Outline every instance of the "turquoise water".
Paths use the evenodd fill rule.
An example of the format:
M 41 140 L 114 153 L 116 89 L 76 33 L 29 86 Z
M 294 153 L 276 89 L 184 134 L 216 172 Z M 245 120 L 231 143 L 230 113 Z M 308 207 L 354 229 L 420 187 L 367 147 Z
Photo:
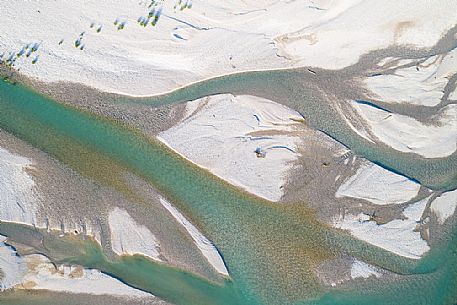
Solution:
M 238 294 L 234 283 L 228 280 L 223 283 L 213 283 L 203 278 L 184 271 L 154 262 L 141 256 L 123 257 L 114 261 L 107 260 L 97 242 L 90 240 L 82 240 L 74 236 L 59 237 L 57 231 L 55 235 L 48 233 L 44 230 L 38 230 L 32 227 L 18 224 L 0 222 L 0 234 L 14 236 L 14 241 L 25 244 L 39 242 L 38 252 L 46 255 L 56 263 L 78 264 L 90 268 L 94 268 L 121 280 L 126 281 L 132 286 L 145 291 L 153 291 L 156 296 L 165 298 L 169 301 L 178 304 L 225 305 L 239 305 L 246 304 L 242 296 Z M 2 299 L 0 293 L 0 305 Z
M 457 262 L 455 234 L 437 250 L 433 251 L 419 263 L 397 256 L 354 239 L 343 233 L 317 222 L 304 203 L 289 206 L 275 205 L 241 193 L 232 187 L 189 164 L 162 145 L 144 137 L 139 133 L 114 123 L 61 105 L 22 87 L 0 82 L 0 127 L 12 133 L 78 170 L 82 168 L 80 163 L 92 160 L 78 156 L 83 146 L 87 154 L 104 156 L 114 165 L 119 165 L 144 177 L 159 189 L 213 240 L 222 254 L 232 277 L 224 286 L 216 286 L 185 272 L 162 266 L 141 258 L 131 258 L 111 263 L 96 249 L 81 257 L 73 258 L 74 262 L 79 262 L 89 267 L 97 267 L 136 287 L 140 287 L 176 304 L 282 304 L 450 304 L 457 300 L 457 292 L 454 288 L 457 281 Z M 310 270 L 322 260 L 334 257 L 343 252 L 401 274 L 409 274 L 394 284 L 365 284 L 355 290 L 335 291 L 330 292 L 321 287 Z M 440 171 L 445 177 L 443 184 L 450 183 L 448 178 L 455 174 L 452 157 L 438 161 L 447 164 L 447 172 L 443 173 L 441 164 L 430 176 L 437 175 Z M 421 176 L 424 169 L 419 167 L 427 160 L 422 160 L 408 171 Z M 402 171 L 402 165 L 398 165 L 394 157 L 388 160 L 390 167 Z M 162 102 L 159 98 L 153 103 L 166 103 L 179 98 L 167 96 Z M 108 167 L 100 170 L 102 175 L 114 175 Z M 191 87 L 189 97 L 194 94 Z
M 414 179 L 433 189 L 440 190 L 449 190 L 457 188 L 457 152 L 447 158 L 428 159 L 412 154 L 402 153 L 386 146 L 381 147 L 372 143 L 357 135 L 342 119 L 333 106 L 323 99 L 317 90 L 312 88 L 316 85 L 303 84 L 308 78 L 312 78 L 306 69 L 283 70 L 240 73 L 216 78 L 197 83 L 166 95 L 140 99 L 133 99 L 123 98 L 118 102 L 131 103 L 141 103 L 159 105 L 174 103 L 196 99 L 205 96 L 222 93 L 245 94 L 250 94 L 266 98 L 288 106 L 299 112 L 310 126 L 327 134 L 348 147 L 357 154 L 362 156 L 389 169 Z

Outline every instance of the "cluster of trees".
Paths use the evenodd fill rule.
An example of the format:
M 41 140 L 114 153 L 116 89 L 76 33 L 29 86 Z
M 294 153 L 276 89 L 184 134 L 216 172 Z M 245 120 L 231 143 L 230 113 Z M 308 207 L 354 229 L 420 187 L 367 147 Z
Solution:
M 192 6 L 192 0 L 177 0 L 175 5 L 174 8 L 177 9 L 177 8 L 181 10 L 188 9 L 190 9 Z
M 139 17 L 137 21 L 141 26 L 145 27 L 149 24 L 153 25 L 154 27 L 157 23 L 161 15 L 163 10 L 162 5 L 159 5 L 158 2 L 153 0 L 148 7 L 149 11 L 147 17 L 143 17 L 143 16 Z
M 22 57 L 24 57 L 28 58 L 38 51 L 40 47 L 40 43 L 31 43 L 24 46 L 18 51 L 10 51 L 7 56 L 6 53 L 4 53 L 0 54 L 0 64 L 4 64 L 10 67 L 13 67 L 16 62 L 16 60 Z M 39 56 L 37 53 L 32 60 L 31 63 L 34 64 L 38 62 Z
M 159 20 L 162 14 L 162 10 L 163 10 L 162 4 L 164 0 L 150 0 L 148 7 L 149 11 L 147 16 L 146 17 L 142 16 L 138 18 L 138 22 L 141 26 L 145 27 L 150 24 L 153 26 L 155 26 Z M 174 7 L 175 10 L 178 9 L 180 10 L 189 9 L 192 7 L 192 0 L 176 0 Z
M 155 26 L 159 20 L 162 14 L 163 7 L 162 5 L 165 0 L 148 0 L 148 5 L 147 6 L 149 10 L 146 17 L 140 16 L 137 21 L 143 28 L 150 24 L 150 25 Z M 11 52 L 7 55 L 4 53 L 0 54 L 0 64 L 5 64 L 11 67 L 14 65 L 17 59 L 23 56 L 30 57 L 33 53 L 37 52 L 40 47 L 40 43 L 32 43 L 24 46 L 17 52 Z M 192 8 L 192 0 L 175 0 L 174 10 L 175 9 L 183 10 Z M 74 42 L 74 47 L 84 51 L 85 45 L 83 41 L 85 32 L 82 32 Z M 114 23 L 118 30 L 124 29 L 128 21 L 117 18 Z M 103 25 L 92 22 L 89 28 L 94 28 L 98 34 L 102 31 Z M 32 64 L 36 64 L 39 58 L 38 54 L 35 55 L 31 62 Z M 59 41 L 59 46 L 64 42 L 64 38 Z
M 79 50 L 84 50 L 85 46 L 85 44 L 83 44 L 83 39 L 85 32 L 81 32 L 78 38 L 75 40 L 74 45 L 75 47 L 81 49 Z
M 101 32 L 103 26 L 100 24 L 99 24 L 96 29 L 96 32 L 99 33 Z M 96 24 L 94 23 L 96 22 L 92 22 L 90 26 L 90 28 L 94 28 Z
M 119 30 L 125 29 L 124 28 L 127 22 L 126 20 L 121 20 L 118 18 L 116 18 L 115 22 L 114 20 L 114 25 L 118 27 L 116 28 Z

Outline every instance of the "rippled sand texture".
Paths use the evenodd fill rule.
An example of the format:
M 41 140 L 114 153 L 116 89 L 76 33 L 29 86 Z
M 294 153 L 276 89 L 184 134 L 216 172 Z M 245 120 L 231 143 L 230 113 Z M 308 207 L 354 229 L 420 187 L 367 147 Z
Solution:
M 457 205 L 457 54 L 457 12 L 452 1 L 418 3 L 414 1 L 237 1 L 115 1 L 7 2 L 2 6 L 0 31 L 0 250 L 0 304 L 68 304 L 81 303 L 237 305 L 330 304 L 455 304 L 457 272 L 455 212 Z

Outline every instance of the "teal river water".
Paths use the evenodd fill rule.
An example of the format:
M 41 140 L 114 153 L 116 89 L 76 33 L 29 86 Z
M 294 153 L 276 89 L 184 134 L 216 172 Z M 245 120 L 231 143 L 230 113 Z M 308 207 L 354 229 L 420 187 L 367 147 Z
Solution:
M 279 70 L 241 73 L 209 79 L 172 92 L 163 96 L 158 96 L 150 98 L 134 99 L 123 98 L 120 102 L 160 105 L 196 99 L 205 96 L 222 93 L 245 94 L 250 94 L 266 98 L 283 104 L 299 112 L 310 126 L 327 134 L 345 145 L 357 154 L 361 155 L 390 169 L 417 180 L 422 184 L 433 189 L 449 190 L 457 188 L 457 153 L 445 158 L 427 159 L 412 154 L 402 153 L 393 149 L 374 144 L 357 135 L 344 121 L 332 105 L 324 99 L 314 85 L 310 85 L 305 81 L 312 77 L 306 69 L 292 69 L 290 70 Z
M 192 274 L 135 257 L 112 261 L 106 259 L 99 248 L 91 243 L 84 244 L 85 252 L 62 260 L 100 269 L 135 287 L 141 288 L 175 304 L 195 305 L 216 304 L 233 305 L 240 304 L 384 304 L 454 304 L 457 300 L 457 230 L 418 263 L 392 254 L 352 238 L 343 232 L 332 229 L 314 219 L 304 203 L 290 206 L 274 205 L 242 193 L 183 160 L 162 145 L 118 124 L 61 105 L 26 88 L 0 81 L 0 127 L 73 167 L 78 169 L 75 147 L 85 147 L 90 151 L 103 156 L 148 180 L 169 198 L 211 238 L 220 250 L 231 274 L 231 279 L 222 284 L 213 283 Z M 426 181 L 437 188 L 451 188 L 455 183 L 454 156 L 446 160 L 408 160 L 402 153 L 388 159 L 376 148 L 359 141 L 344 128 L 339 133 L 337 128 L 321 122 L 318 127 L 344 143 L 359 153 L 420 181 Z M 328 291 L 320 286 L 310 270 L 317 262 L 345 253 L 406 276 L 394 283 L 367 282 L 351 289 Z M 146 103 L 161 104 L 188 99 L 205 93 L 231 92 L 252 93 L 247 86 L 262 86 L 272 75 L 267 73 L 258 75 L 254 83 L 252 74 L 249 81 L 232 88 L 235 78 L 224 83 L 220 79 L 192 86 L 187 93 L 184 89 L 167 96 L 140 101 Z M 329 107 L 322 105 L 322 109 L 313 124 L 315 128 L 326 115 L 335 118 Z M 309 120 L 315 105 L 298 110 Z M 1 224 L 0 234 L 8 235 L 8 225 Z M 298 101 L 280 101 L 297 108 Z M 273 96 L 283 96 L 287 92 L 275 92 Z M 281 76 L 273 75 L 281 85 Z M 335 126 L 343 126 L 334 118 Z M 301 92 L 291 91 L 297 97 Z

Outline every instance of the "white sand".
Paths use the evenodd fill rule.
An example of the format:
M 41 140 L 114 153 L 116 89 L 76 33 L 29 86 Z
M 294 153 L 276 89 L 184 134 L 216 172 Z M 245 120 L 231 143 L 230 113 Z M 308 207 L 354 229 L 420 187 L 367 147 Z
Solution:
M 65 266 L 61 265 L 56 268 L 46 257 L 39 255 L 28 255 L 24 259 L 30 268 L 22 280 L 22 285 L 15 286 L 18 288 L 41 290 L 47 290 L 71 293 L 82 293 L 98 295 L 131 296 L 129 297 L 150 297 L 150 294 L 128 286 L 116 279 L 102 273 L 98 270 L 92 269 L 84 269 L 79 266 Z
M 448 78 L 457 72 L 457 49 L 455 49 L 445 56 L 433 56 L 428 59 L 418 67 L 414 66 L 409 68 L 399 69 L 393 74 L 366 78 L 365 82 L 368 88 L 374 93 L 373 97 L 380 99 L 386 102 L 416 104 L 414 105 L 434 106 L 440 103 L 440 100 L 443 95 L 443 90 L 448 82 Z
M 147 7 L 134 0 L 50 1 L 31 2 L 27 1 L 13 0 L 2 3 L 0 32 L 3 32 L 0 44 L 0 53 L 12 51 L 19 52 L 23 46 L 29 43 L 41 43 L 38 62 L 32 66 L 31 61 L 34 55 L 29 58 L 22 57 L 16 61 L 23 73 L 48 82 L 57 81 L 69 81 L 83 83 L 105 91 L 139 95 L 152 94 L 167 91 L 198 80 L 227 73 L 263 67 L 275 68 L 287 65 L 288 61 L 275 55 L 276 51 L 271 39 L 267 39 L 260 30 L 258 34 L 237 21 L 250 20 L 250 16 L 235 16 L 233 12 L 252 8 L 238 0 L 231 3 L 230 11 L 226 11 L 224 1 L 218 1 L 214 6 L 204 1 L 194 1 L 192 9 L 173 13 L 174 1 L 166 1 L 163 12 L 171 17 L 182 19 L 188 24 L 162 16 L 156 27 L 149 26 L 143 29 L 137 22 L 138 17 L 147 15 L 148 11 Z M 82 31 L 86 32 L 82 41 L 85 47 L 83 51 L 75 48 L 74 43 Z M 117 18 L 127 22 L 124 29 L 119 31 L 113 23 Z M 103 25 L 101 32 L 97 34 L 98 23 Z M 186 39 L 177 39 L 173 34 L 177 34 Z M 92 22 L 96 23 L 95 28 L 89 28 Z
M 392 45 L 407 45 L 418 47 L 431 47 L 446 30 L 455 25 L 456 14 L 454 1 L 435 2 L 431 1 L 421 2 L 410 0 L 399 1 L 353 0 L 346 1 L 318 1 L 314 4 L 324 10 L 314 16 L 302 13 L 302 29 L 287 34 L 276 39 L 280 48 L 281 54 L 307 65 L 316 66 L 333 69 L 345 67 L 356 62 L 360 55 L 370 50 L 382 48 Z
M 174 1 L 165 1 L 164 13 L 156 27 L 143 28 L 136 23 L 138 17 L 146 15 L 148 11 L 145 5 L 133 0 L 49 1 L 30 1 L 12 0 L 2 3 L 0 31 L 2 35 L 0 53 L 19 52 L 27 43 L 40 43 L 39 60 L 35 65 L 30 64 L 35 54 L 26 59 L 20 58 L 16 63 L 23 73 L 47 81 L 69 81 L 82 83 L 107 91 L 138 95 L 154 94 L 170 90 L 197 80 L 238 71 L 302 66 L 307 65 L 336 69 L 355 63 L 361 55 L 371 50 L 386 47 L 393 44 L 417 47 L 431 47 L 455 22 L 457 15 L 454 1 L 393 1 L 359 0 L 337 1 L 320 0 L 316 1 L 194 0 L 192 9 L 173 13 Z M 74 42 L 82 31 L 86 32 L 82 41 L 84 51 L 74 48 Z M 118 18 L 127 22 L 124 30 L 118 31 L 113 23 Z M 99 23 L 103 25 L 102 32 L 96 33 Z M 93 29 L 89 27 L 92 22 L 96 23 Z
M 37 192 L 35 192 L 35 183 L 32 176 L 27 173 L 28 168 L 33 169 L 33 165 L 30 159 L 20 156 L 15 155 L 0 147 L 0 220 L 3 221 L 32 225 L 42 229 L 47 227 L 44 223 L 40 224 L 36 222 L 39 198 Z M 72 233 L 75 229 L 79 232 L 83 232 L 83 228 L 81 222 L 70 223 L 65 225 L 65 233 Z M 86 223 L 86 234 L 95 238 L 100 243 L 101 239 L 99 230 L 94 230 L 91 225 Z M 61 227 L 54 226 L 49 229 L 57 231 L 61 231 Z
M 118 208 L 114 208 L 109 214 L 108 218 L 111 235 L 111 243 L 113 251 L 119 255 L 129 255 L 140 254 L 151 258 L 157 261 L 161 261 L 159 249 L 160 249 L 159 243 L 155 236 L 151 233 L 149 229 L 144 226 L 137 224 L 135 220 L 125 210 Z
M 357 134 L 361 137 L 370 142 L 374 144 L 376 143 L 371 139 L 371 136 L 368 130 L 365 130 L 368 128 L 364 128 L 364 126 L 359 125 L 359 127 L 354 126 L 353 122 L 351 122 L 351 119 L 349 119 L 343 110 L 338 107 L 335 107 L 336 111 L 337 110 L 341 117 L 350 128 Z
M 381 277 L 381 274 L 377 268 L 364 262 L 355 259 L 351 267 L 351 278 L 354 279 L 359 278 L 363 278 L 365 279 L 370 277 L 373 276 L 378 278 Z
M 4 149 L 0 148 L 0 220 L 21 223 L 32 224 L 36 224 L 36 219 L 37 201 L 35 197 L 33 189 L 35 184 L 31 176 L 26 171 L 27 167 L 32 167 L 32 161 L 26 158 L 12 154 Z
M 385 111 L 366 104 L 358 103 L 353 101 L 351 104 L 362 118 L 366 121 L 376 139 L 397 150 L 404 152 L 415 153 L 427 158 L 442 158 L 450 155 L 457 150 L 457 104 L 452 104 L 444 107 L 437 118 L 438 125 L 426 125 L 408 116 L 391 113 Z
M 223 179 L 252 193 L 272 201 L 279 201 L 283 193 L 282 187 L 286 181 L 287 174 L 292 166 L 292 162 L 298 158 L 297 148 L 303 142 L 296 132 L 305 126 L 300 121 L 304 119 L 296 112 L 286 107 L 268 100 L 252 96 L 236 96 L 225 94 L 201 99 L 188 103 L 194 109 L 193 103 L 199 103 L 201 108 L 198 112 L 166 131 L 159 134 L 158 139 L 191 161 L 204 168 Z M 257 148 L 266 153 L 265 157 L 257 157 L 255 152 Z M 262 132 L 262 135 L 256 135 L 255 132 Z
M 3 243 L 7 239 L 0 235 L 0 268 L 5 277 L 0 278 L 0 291 L 11 288 L 24 289 L 48 290 L 71 293 L 83 293 L 99 295 L 108 295 L 138 297 L 150 297 L 150 294 L 130 287 L 117 280 L 94 269 L 85 269 L 79 266 L 65 266 L 61 265 L 56 268 L 45 256 L 39 255 L 30 255 L 23 257 L 18 256 L 15 250 Z
M 221 256 L 216 248 L 210 240 L 209 240 L 193 225 L 174 207 L 167 201 L 161 197 L 160 201 L 165 208 L 171 213 L 178 223 L 182 225 L 190 235 L 195 242 L 195 243 L 202 253 L 203 255 L 215 270 L 221 274 L 227 276 L 229 275 L 224 262 Z
M 430 249 L 426 241 L 421 238 L 420 232 L 414 231 L 416 228 L 424 211 L 429 197 L 410 205 L 402 212 L 406 219 L 397 219 L 381 225 L 376 224 L 376 222 L 370 220 L 368 216 L 362 213 L 356 216 L 348 214 L 335 219 L 334 225 L 335 227 L 347 230 L 354 236 L 373 245 L 402 256 L 413 259 L 418 259 Z
M 0 235 L 0 292 L 6 289 L 8 289 L 22 282 L 22 278 L 25 274 L 26 270 L 26 266 L 22 258 L 16 255 L 16 251 L 11 247 L 4 244 L 6 237 Z
M 418 193 L 420 188 L 419 184 L 405 177 L 390 171 L 366 160 L 358 169 L 355 174 L 342 183 L 335 194 L 336 198 L 349 197 L 363 199 L 378 205 L 396 204 L 405 202 L 415 197 Z
M 434 200 L 431 204 L 430 208 L 436 215 L 440 224 L 444 224 L 444 223 L 449 217 L 453 215 L 456 209 L 457 205 L 457 190 L 453 190 L 455 191 L 446 192 L 441 195 Z

